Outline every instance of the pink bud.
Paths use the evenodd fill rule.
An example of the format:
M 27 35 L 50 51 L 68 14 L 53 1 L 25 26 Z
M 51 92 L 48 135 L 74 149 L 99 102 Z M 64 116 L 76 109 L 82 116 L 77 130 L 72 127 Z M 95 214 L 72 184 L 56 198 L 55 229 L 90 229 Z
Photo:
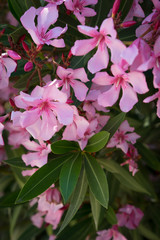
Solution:
M 28 72 L 32 70 L 33 66 L 33 63 L 29 61 L 29 62 L 26 63 L 24 67 L 24 71 Z
M 2 36 L 4 34 L 5 30 L 6 29 L 2 29 L 0 32 L 0 36 Z
M 13 59 L 16 60 L 20 60 L 21 58 L 21 56 L 19 54 L 12 50 L 7 50 L 8 55 Z
M 39 45 L 36 49 L 36 51 L 41 51 L 42 47 L 43 49 L 43 44 Z
M 16 108 L 15 101 L 14 103 L 13 99 L 9 98 L 9 102 L 12 107 L 15 108 Z
M 23 41 L 22 40 L 22 45 L 25 51 L 28 52 L 29 52 L 29 48 L 27 44 Z
M 134 21 L 128 21 L 123 23 L 120 25 L 123 29 L 124 28 L 130 27 L 136 24 L 138 22 Z
M 120 0 L 115 0 L 114 5 L 113 3 L 112 14 L 112 18 L 114 18 L 118 11 L 120 4 Z
M 71 99 L 67 99 L 67 102 L 65 103 L 72 104 L 74 101 Z
M 71 49 L 68 55 L 67 59 L 70 59 L 73 55 L 71 51 Z

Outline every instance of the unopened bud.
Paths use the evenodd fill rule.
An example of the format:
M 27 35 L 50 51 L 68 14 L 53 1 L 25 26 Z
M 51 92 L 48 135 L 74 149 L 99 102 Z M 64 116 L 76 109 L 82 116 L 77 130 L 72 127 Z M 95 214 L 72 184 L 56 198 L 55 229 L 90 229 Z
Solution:
M 69 60 L 73 55 L 71 51 L 70 49 L 70 51 L 67 58 Z
M 39 45 L 36 49 L 36 51 L 41 51 L 43 47 L 43 44 Z
M 134 21 L 129 21 L 122 23 L 120 26 L 121 28 L 125 28 L 130 27 L 136 24 L 138 22 Z
M 122 0 L 115 0 L 115 1 L 113 5 L 112 12 L 112 18 L 114 18 L 118 11 L 120 5 L 120 1 Z
M 13 99 L 9 98 L 9 102 L 12 107 L 15 108 L 16 108 L 15 101 L 14 103 Z
M 31 71 L 33 67 L 33 63 L 29 61 L 29 62 L 26 63 L 24 67 L 24 71 L 27 72 Z
M 22 45 L 25 51 L 28 52 L 29 52 L 30 49 L 29 48 L 27 44 L 23 41 L 22 40 Z
M 24 41 L 26 36 L 25 34 L 23 35 L 19 38 L 18 43 L 20 43 Z
M 7 50 L 8 55 L 13 59 L 16 60 L 20 60 L 21 58 L 21 56 L 19 54 L 12 50 Z
M 2 29 L 0 32 L 0 37 L 4 34 L 5 30 L 6 29 Z

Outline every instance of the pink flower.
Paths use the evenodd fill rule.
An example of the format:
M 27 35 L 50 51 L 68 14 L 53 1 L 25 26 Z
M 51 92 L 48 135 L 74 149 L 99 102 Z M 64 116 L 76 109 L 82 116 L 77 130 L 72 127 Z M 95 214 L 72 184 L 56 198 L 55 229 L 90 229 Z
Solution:
M 153 79 L 154 87 L 156 88 L 160 88 L 160 36 L 159 36 L 156 41 L 154 45 L 154 53 L 155 61 L 153 70 L 154 80 Z
M 158 98 L 157 105 L 157 115 L 160 119 L 160 88 L 159 91 L 153 95 L 149 97 L 145 98 L 143 102 L 148 103 L 156 99 L 157 98 Z
M 23 143 L 23 146 L 32 152 L 27 153 L 22 155 L 22 160 L 25 162 L 26 166 L 31 165 L 33 167 L 41 167 L 47 163 L 48 155 L 51 151 L 50 146 L 50 144 L 45 144 L 42 140 L 39 144 L 33 141 L 28 140 Z
M 82 33 L 93 38 L 89 39 L 81 40 L 77 40 L 74 45 L 71 49 L 73 55 L 80 56 L 87 54 L 89 52 L 96 47 L 98 47 L 97 51 L 96 52 L 92 58 L 88 61 L 88 68 L 91 73 L 94 73 L 99 71 L 102 69 L 107 68 L 109 60 L 109 56 L 108 52 L 107 47 L 111 50 L 111 61 L 115 63 L 119 61 L 119 57 L 121 53 L 125 48 L 125 45 L 119 40 L 115 38 L 117 34 L 114 28 L 114 23 L 112 18 L 108 18 L 103 21 L 101 26 L 100 28 L 100 32 L 97 31 L 98 27 L 92 28 L 94 27 L 82 26 L 78 26 L 78 30 Z
M 134 16 L 140 18 L 144 18 L 145 16 L 144 12 L 139 3 L 139 2 L 143 2 L 140 0 L 134 0 L 131 8 L 130 9 L 130 10 L 127 15 L 125 19 L 124 18 L 124 23 L 125 21 L 129 21 L 133 20 L 133 18 Z
M 127 67 L 114 64 L 114 65 L 111 66 L 111 71 L 114 77 L 108 75 L 108 73 L 104 72 L 100 72 L 96 74 L 92 81 L 97 84 L 104 86 L 107 85 L 111 85 L 110 89 L 107 91 L 99 95 L 98 99 L 98 103 L 104 107 L 109 107 L 113 105 L 118 99 L 120 92 L 121 87 L 123 92 L 120 102 L 120 108 L 123 112 L 127 112 L 131 110 L 133 107 L 138 101 L 137 94 L 135 93 L 143 94 L 147 92 L 148 88 L 146 83 L 145 76 L 142 72 L 135 71 L 129 72 L 125 72 Z M 132 85 L 133 87 L 130 86 Z
M 57 74 L 60 79 L 61 80 L 56 80 L 56 82 L 54 82 L 58 84 L 58 88 L 62 86 L 62 92 L 66 93 L 69 99 L 70 95 L 70 86 L 72 87 L 75 93 L 76 98 L 80 101 L 84 101 L 88 89 L 85 84 L 81 83 L 84 82 L 88 82 L 89 81 L 87 77 L 87 75 L 84 69 L 84 68 L 75 69 L 71 69 L 71 68 L 66 69 L 60 66 L 58 66 L 57 70 Z M 76 79 L 80 79 L 82 82 L 81 82 Z
M 4 128 L 3 124 L 0 122 L 0 145 L 3 146 L 4 144 L 4 142 L 2 136 L 2 132 Z
M 55 4 L 52 4 L 52 5 L 41 8 L 36 9 L 32 7 L 24 13 L 24 14 L 20 19 L 25 29 L 27 29 L 33 40 L 37 45 L 41 45 L 45 44 L 54 46 L 55 47 L 65 47 L 64 40 L 62 39 L 55 39 L 59 37 L 59 36 L 67 31 L 67 27 L 63 28 L 59 27 L 52 28 L 51 30 L 47 31 L 49 27 L 57 21 L 58 16 L 58 12 L 57 8 Z M 34 21 L 36 17 L 37 15 L 37 26 L 36 26 Z
M 118 226 L 122 227 L 123 226 L 124 226 L 130 229 L 134 229 L 137 228 L 141 220 L 144 215 L 142 211 L 140 209 L 128 204 L 129 205 L 125 205 L 122 209 L 121 207 L 116 215 L 118 220 Z
M 50 4 L 60 5 L 66 0 L 44 0 Z
M 116 146 L 116 147 L 121 149 L 124 153 L 128 153 L 129 143 L 135 144 L 137 139 L 140 137 L 139 135 L 133 132 L 134 130 L 134 128 L 129 126 L 129 125 L 126 119 L 120 126 L 119 128 L 114 135 L 110 140 L 107 146 L 107 147 L 111 148 Z
M 127 240 L 118 230 L 117 226 L 115 224 L 111 229 L 99 231 L 97 232 L 98 236 L 97 235 L 96 240 L 112 240 L 110 239 L 117 240 Z
M 14 122 L 14 125 L 20 124 L 22 128 L 26 128 L 30 132 L 29 128 L 31 127 L 31 132 L 37 136 L 40 134 L 39 138 L 45 140 L 49 140 L 55 133 L 55 132 L 59 130 L 59 124 L 67 125 L 72 123 L 73 119 L 73 109 L 66 103 L 67 99 L 67 95 L 65 93 L 61 92 L 55 87 L 53 83 L 49 83 L 46 87 L 42 87 L 36 86 L 34 90 L 32 91 L 31 96 L 25 93 L 21 92 L 19 96 L 15 97 L 15 104 L 20 108 L 27 109 L 23 113 L 19 112 L 12 112 L 11 118 Z M 39 126 L 39 133 L 35 133 L 37 130 L 37 126 Z
M 12 72 L 15 71 L 17 65 L 15 61 L 10 58 L 8 58 L 6 54 L 4 54 L 0 56 L 0 89 L 2 89 L 8 87 L 9 82 L 9 78 Z
M 85 6 L 89 5 L 93 5 L 97 4 L 98 0 L 65 0 L 64 5 L 65 3 L 66 8 L 74 13 L 74 14 L 82 25 L 85 25 L 85 17 L 91 17 L 96 15 L 96 12 L 92 9 Z

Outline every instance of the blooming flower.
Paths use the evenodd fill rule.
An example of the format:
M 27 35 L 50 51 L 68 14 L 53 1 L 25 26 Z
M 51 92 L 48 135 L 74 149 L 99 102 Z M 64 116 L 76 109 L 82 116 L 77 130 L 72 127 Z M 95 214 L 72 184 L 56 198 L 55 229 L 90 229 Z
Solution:
M 49 27 L 57 21 L 58 16 L 58 12 L 57 8 L 55 4 L 52 4 L 52 5 L 41 8 L 36 9 L 33 7 L 27 10 L 21 18 L 22 25 L 23 25 L 25 29 L 27 29 L 33 40 L 37 45 L 41 45 L 45 44 L 54 46 L 55 47 L 63 47 L 65 46 L 64 41 L 63 39 L 55 39 L 59 37 L 59 36 L 67 31 L 67 27 L 63 28 L 59 27 L 52 28 L 51 30 L 47 31 Z M 37 26 L 36 26 L 34 21 L 36 17 L 37 15 L 37 21 Z
M 134 229 L 137 228 L 141 220 L 144 215 L 142 211 L 140 209 L 128 204 L 122 208 L 120 208 L 117 214 L 116 215 L 116 216 L 118 220 L 118 226 L 122 227 L 123 226 L 124 226 L 130 229 Z
M 14 125 L 20 124 L 22 128 L 26 128 L 34 126 L 31 131 L 32 132 L 37 131 L 37 126 L 39 126 L 39 131 L 40 135 L 39 137 L 44 140 L 49 140 L 59 128 L 59 123 L 65 125 L 71 124 L 73 120 L 73 109 L 66 103 L 67 99 L 67 95 L 65 93 L 61 92 L 55 87 L 53 83 L 46 85 L 46 87 L 42 87 L 36 86 L 34 90 L 32 91 L 31 95 L 21 92 L 19 96 L 15 97 L 15 103 L 18 107 L 27 110 L 22 113 L 17 111 L 18 112 L 12 112 L 11 118 Z
M 97 15 L 96 14 L 96 12 L 92 9 L 85 6 L 92 5 L 93 5 L 97 4 L 98 0 L 65 0 L 64 5 L 65 3 L 66 8 L 74 13 L 74 14 L 82 25 L 85 25 L 85 17 L 89 17 Z
M 111 229 L 99 231 L 97 232 L 98 236 L 97 235 L 96 240 L 112 240 L 110 239 L 117 240 L 127 240 L 118 230 L 118 228 L 115 224 Z
M 84 68 L 75 69 L 71 69 L 71 68 L 66 69 L 60 66 L 58 66 L 57 70 L 57 74 L 60 79 L 61 80 L 57 80 L 57 78 L 55 83 L 59 84 L 58 85 L 58 87 L 61 87 L 62 85 L 62 92 L 66 93 L 69 99 L 70 95 L 70 86 L 72 87 L 75 93 L 75 95 L 79 101 L 83 101 L 85 99 L 88 89 L 85 84 L 81 83 L 84 82 L 88 82 L 89 81 L 87 77 L 87 75 L 84 69 Z M 82 82 L 81 82 L 76 79 L 80 79 Z
M 10 58 L 7 57 L 7 54 L 2 54 L 0 57 L 0 89 L 2 89 L 8 87 L 9 82 L 9 78 L 11 74 L 16 68 L 17 65 L 15 61 Z
M 117 34 L 114 28 L 114 23 L 112 18 L 108 18 L 103 21 L 99 32 L 97 31 L 98 27 L 92 28 L 94 27 L 82 26 L 78 26 L 78 30 L 82 33 L 90 37 L 92 37 L 91 39 L 77 40 L 74 45 L 71 49 L 72 54 L 77 56 L 81 56 L 86 54 L 96 47 L 98 47 L 97 51 L 96 52 L 92 58 L 88 61 L 88 68 L 91 73 L 94 73 L 99 71 L 102 69 L 107 68 L 109 60 L 109 56 L 108 52 L 107 47 L 111 50 L 111 61 L 116 63 L 119 59 L 120 53 L 125 49 L 125 45 L 119 40 L 115 38 Z
M 115 64 L 111 66 L 111 71 L 114 77 L 108 75 L 108 73 L 104 72 L 100 72 L 96 74 L 92 81 L 97 84 L 105 86 L 106 85 L 111 85 L 110 89 L 107 91 L 99 95 L 98 99 L 98 103 L 104 107 L 109 107 L 113 105 L 118 99 L 120 92 L 121 87 L 123 92 L 120 102 L 120 108 L 123 112 L 127 112 L 131 110 L 133 107 L 138 101 L 137 95 L 136 93 L 142 94 L 147 92 L 148 90 L 147 84 L 145 79 L 145 75 L 141 72 L 135 71 L 129 72 L 125 72 L 127 69 L 125 65 L 119 65 Z M 133 88 L 131 86 L 132 84 Z
M 120 126 L 119 128 L 114 135 L 110 140 L 107 146 L 108 148 L 117 146 L 116 147 L 121 149 L 124 153 L 128 153 L 129 143 L 135 144 L 137 139 L 140 137 L 139 135 L 133 132 L 134 130 L 134 128 L 129 126 L 129 125 L 126 119 Z

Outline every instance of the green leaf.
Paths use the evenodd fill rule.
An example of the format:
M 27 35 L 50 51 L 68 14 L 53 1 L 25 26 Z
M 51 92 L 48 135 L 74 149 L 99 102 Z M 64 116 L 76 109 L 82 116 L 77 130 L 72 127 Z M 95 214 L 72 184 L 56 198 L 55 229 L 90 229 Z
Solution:
M 10 35 L 12 38 L 15 44 L 16 43 L 17 43 L 20 37 L 24 35 L 24 34 L 27 35 L 28 35 L 28 34 L 27 30 L 23 27 L 18 27 L 20 28 L 15 28 L 17 29 L 10 34 Z
M 109 195 L 107 179 L 105 174 L 100 165 L 98 164 L 96 159 L 89 154 L 87 152 L 85 155 L 84 153 L 85 159 L 85 168 L 89 185 L 90 188 L 95 197 L 99 202 L 100 204 L 106 208 L 108 208 Z
M 25 0 L 25 4 L 27 9 L 28 9 L 33 6 L 36 8 L 40 7 L 41 5 L 40 0 Z
M 52 142 L 51 148 L 52 152 L 56 154 L 62 154 L 77 150 L 77 151 L 80 150 L 79 144 L 78 143 L 74 141 L 60 140 L 61 141 L 57 141 L 53 143 Z
M 117 224 L 117 220 L 116 215 L 112 207 L 110 206 L 109 205 L 106 216 L 108 223 L 111 223 L 109 224 L 113 225 Z
M 133 1 L 134 0 L 121 0 L 120 7 L 119 6 L 119 11 L 117 12 L 121 12 L 121 20 L 124 20 L 125 18 L 129 12 L 130 8 L 132 7 Z
M 89 152 L 96 152 L 100 150 L 105 146 L 108 141 L 110 133 L 109 133 L 106 131 L 101 131 L 90 138 L 87 145 L 84 150 L 84 151 Z
M 97 159 L 98 162 L 108 171 L 113 173 L 115 177 L 119 180 L 121 184 L 130 189 L 138 192 L 145 193 L 149 195 L 151 195 L 150 194 L 147 189 L 144 188 L 141 184 L 136 181 L 134 177 L 130 175 L 130 173 L 118 164 L 112 160 L 102 159 Z
M 30 225 L 20 236 L 18 239 L 19 240 L 28 240 L 32 239 L 36 236 L 40 234 L 44 229 L 43 227 L 39 228 L 36 227 L 32 225 Z
M 88 187 L 87 182 L 86 175 L 84 169 L 83 169 L 79 178 L 79 180 L 77 184 L 71 199 L 70 205 L 63 222 L 59 231 L 57 235 L 67 226 L 74 216 L 78 210 L 82 203 L 86 194 L 87 188 Z
M 138 231 L 146 238 L 150 240 L 159 240 L 159 236 L 158 236 L 147 227 L 143 226 L 145 225 L 140 224 L 138 227 Z
M 4 196 L 0 198 L 0 208 L 11 207 L 15 205 L 15 202 L 18 195 L 20 191 L 18 189 L 17 191 L 7 194 Z
M 138 151 L 142 157 L 142 159 L 146 162 L 148 166 L 152 168 L 152 169 L 156 171 L 160 171 L 160 160 L 158 160 L 158 159 L 154 152 L 148 148 L 148 147 L 143 144 L 139 142 L 135 145 Z
M 82 162 L 82 156 L 80 153 L 76 153 L 73 158 L 68 160 L 63 166 L 61 170 L 60 177 L 60 187 L 62 195 L 64 199 L 65 204 L 66 203 L 73 191 L 75 187 L 78 180 L 79 175 L 80 173 Z
M 125 119 L 126 114 L 122 112 L 123 113 L 121 113 L 116 116 L 109 119 L 109 120 L 103 129 L 104 130 L 108 131 L 110 133 L 110 137 L 108 138 L 111 138 L 115 133 L 117 131 L 121 124 Z
M 3 161 L 5 163 L 11 166 L 24 169 L 32 169 L 32 167 L 30 166 L 26 166 L 24 162 L 22 161 L 21 157 L 17 157 L 15 158 L 11 158 L 7 160 Z
M 25 1 L 19 0 L 8 0 L 8 2 L 9 8 L 14 17 L 20 22 L 20 18 L 24 13 L 27 9 L 25 3 Z
M 73 158 L 73 154 L 67 154 L 53 160 L 52 160 L 43 166 L 34 173 L 28 180 L 22 189 L 16 201 L 16 203 L 22 203 L 30 200 L 39 195 L 52 185 L 58 178 L 59 176 L 60 170 L 62 166 L 65 162 L 66 161 L 72 158 Z
M 94 196 L 91 190 L 90 192 L 90 200 L 92 213 L 96 229 L 97 230 L 98 230 L 98 226 L 100 218 L 101 208 L 102 208 L 100 204 Z

